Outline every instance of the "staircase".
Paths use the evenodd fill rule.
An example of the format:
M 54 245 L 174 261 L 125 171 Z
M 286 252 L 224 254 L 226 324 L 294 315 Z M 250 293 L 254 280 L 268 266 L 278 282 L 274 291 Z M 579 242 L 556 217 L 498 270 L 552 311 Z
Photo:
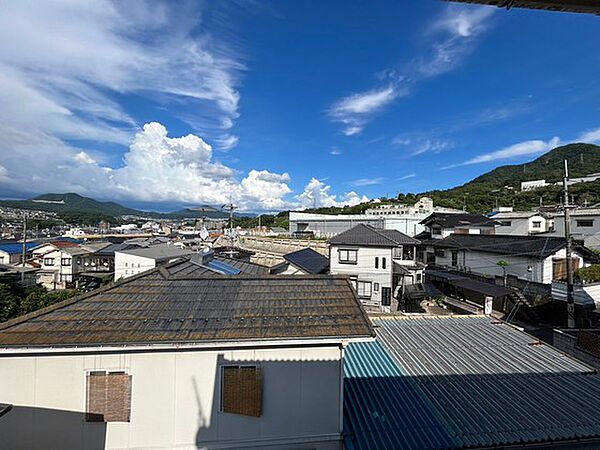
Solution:
M 516 318 L 516 317 L 520 311 L 530 322 L 537 324 L 541 323 L 541 319 L 535 308 L 535 301 L 528 298 L 519 290 L 513 290 L 507 299 L 512 302 L 513 306 L 505 319 L 509 323 Z

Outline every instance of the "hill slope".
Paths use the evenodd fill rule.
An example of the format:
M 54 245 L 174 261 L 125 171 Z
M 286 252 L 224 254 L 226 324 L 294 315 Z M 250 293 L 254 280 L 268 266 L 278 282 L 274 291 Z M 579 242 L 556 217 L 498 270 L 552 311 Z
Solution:
M 118 217 L 125 215 L 131 215 L 145 217 L 172 219 L 205 217 L 216 218 L 223 218 L 228 217 L 228 214 L 209 206 L 185 209 L 169 213 L 148 212 L 126 207 L 114 202 L 101 202 L 91 198 L 72 193 L 61 194 L 53 193 L 38 196 L 25 200 L 0 200 L 0 206 L 12 207 L 22 209 L 38 210 L 63 214 L 92 214 L 96 216 Z
M 523 164 L 501 166 L 470 181 L 461 186 L 446 190 L 437 190 L 413 194 L 400 194 L 397 199 L 401 202 L 414 202 L 420 196 L 430 196 L 436 205 L 457 208 L 462 208 L 466 202 L 469 212 L 486 212 L 497 206 L 512 206 L 521 210 L 539 206 L 540 201 L 547 205 L 561 203 L 562 186 L 551 186 L 527 192 L 520 192 L 520 182 L 525 181 L 544 179 L 548 182 L 559 182 L 563 176 L 565 158 L 569 163 L 569 177 L 579 177 L 594 173 L 600 172 L 600 145 L 577 143 L 558 147 L 530 162 Z M 571 193 L 579 204 L 600 202 L 600 182 L 579 183 L 570 187 Z

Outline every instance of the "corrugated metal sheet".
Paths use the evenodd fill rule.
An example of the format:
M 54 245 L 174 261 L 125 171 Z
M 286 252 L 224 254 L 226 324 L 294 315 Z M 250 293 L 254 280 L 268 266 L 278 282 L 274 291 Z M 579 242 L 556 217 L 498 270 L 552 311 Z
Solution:
M 381 446 L 368 444 L 381 442 L 386 438 L 380 433 L 398 435 L 393 428 L 367 428 L 352 418 L 361 409 L 361 400 L 371 395 L 372 383 L 364 383 L 362 393 L 345 397 L 345 412 L 352 417 L 347 420 L 345 431 L 357 436 L 352 443 L 357 450 L 376 448 L 437 448 L 419 428 L 427 412 L 421 405 L 429 407 L 429 416 L 437 419 L 447 439 L 442 447 L 462 448 L 543 442 L 600 437 L 600 377 L 587 366 L 562 354 L 554 348 L 540 344 L 533 338 L 506 324 L 483 317 L 466 316 L 449 318 L 422 318 L 375 320 L 379 348 L 372 349 L 351 344 L 347 353 L 345 386 L 359 373 L 371 377 L 382 385 L 386 378 L 396 379 L 399 372 L 403 383 L 403 393 L 408 390 L 423 402 L 414 408 L 414 422 L 405 423 L 407 428 L 415 430 L 410 440 L 403 438 L 394 445 Z M 417 403 L 401 404 L 396 397 L 382 396 L 380 400 L 388 402 L 381 409 L 391 408 L 394 416 L 407 416 L 406 408 Z M 397 369 L 388 369 L 391 360 Z

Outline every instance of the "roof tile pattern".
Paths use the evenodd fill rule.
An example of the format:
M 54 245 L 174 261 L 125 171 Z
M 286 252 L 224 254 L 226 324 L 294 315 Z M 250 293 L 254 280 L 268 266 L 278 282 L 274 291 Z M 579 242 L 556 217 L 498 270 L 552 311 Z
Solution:
M 284 259 L 288 262 L 298 267 L 308 274 L 319 274 L 326 273 L 329 269 L 329 258 L 310 248 L 306 248 L 284 255 Z
M 331 238 L 328 242 L 333 245 L 354 245 L 380 247 L 395 247 L 401 245 L 419 245 L 419 241 L 407 235 L 396 230 L 390 230 L 378 229 L 369 225 L 360 224 L 352 228 Z
M 357 337 L 373 335 L 372 328 L 348 280 L 340 277 L 310 276 L 214 276 L 171 276 L 164 267 L 125 280 L 100 290 L 69 300 L 0 325 L 0 346 L 81 346 L 171 343 L 221 342 L 247 340 L 295 339 Z

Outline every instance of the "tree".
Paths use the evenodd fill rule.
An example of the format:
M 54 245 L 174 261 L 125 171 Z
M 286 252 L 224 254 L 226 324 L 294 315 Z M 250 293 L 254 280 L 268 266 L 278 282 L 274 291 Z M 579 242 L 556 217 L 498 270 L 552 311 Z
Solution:
M 9 285 L 5 284 L 0 284 L 0 322 L 3 322 L 12 318 L 16 317 L 19 313 L 20 299 L 13 291 Z
M 506 267 L 510 266 L 509 265 L 509 263 L 507 261 L 501 260 L 497 262 L 497 265 L 501 267 L 503 271 L 503 283 L 505 287 L 507 284 L 507 278 Z
M 76 290 L 70 290 L 54 292 L 48 292 L 44 287 L 38 287 L 31 290 L 25 298 L 20 302 L 20 314 L 25 314 L 51 305 L 73 297 L 80 293 Z

